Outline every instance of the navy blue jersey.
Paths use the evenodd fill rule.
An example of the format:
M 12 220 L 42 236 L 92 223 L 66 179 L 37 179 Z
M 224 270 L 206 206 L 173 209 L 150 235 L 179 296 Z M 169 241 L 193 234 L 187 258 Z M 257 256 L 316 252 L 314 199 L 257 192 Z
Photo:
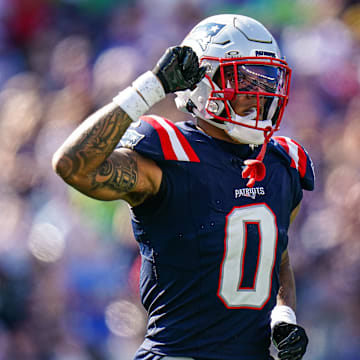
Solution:
M 159 355 L 179 356 L 211 360 L 256 360 L 269 358 L 270 333 L 269 316 L 275 304 L 279 285 L 279 270 L 282 252 L 287 248 L 290 214 L 301 200 L 303 189 L 312 190 L 314 183 L 312 163 L 306 151 L 294 141 L 285 137 L 273 138 L 268 145 L 264 161 L 266 168 L 266 177 L 252 188 L 246 188 L 247 179 L 242 179 L 243 161 L 256 157 L 261 147 L 234 144 L 212 138 L 196 128 L 192 122 L 173 123 L 157 116 L 146 116 L 130 127 L 122 139 L 120 146 L 129 147 L 146 157 L 153 159 L 162 169 L 163 177 L 159 193 L 141 205 L 132 209 L 132 220 L 135 237 L 139 244 L 142 257 L 140 284 L 141 299 L 149 317 L 146 337 L 141 347 Z

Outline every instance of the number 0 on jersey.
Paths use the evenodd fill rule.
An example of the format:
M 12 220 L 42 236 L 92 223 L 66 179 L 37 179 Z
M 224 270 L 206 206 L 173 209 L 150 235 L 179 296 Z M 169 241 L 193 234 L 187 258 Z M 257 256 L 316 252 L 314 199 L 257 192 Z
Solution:
M 220 273 L 218 295 L 227 308 L 241 308 L 262 309 L 270 298 L 272 279 L 276 255 L 277 240 L 278 234 L 275 215 L 266 204 L 255 204 L 234 208 L 227 216 L 224 244 L 224 254 L 221 266 Z M 246 228 L 249 223 L 257 225 L 259 230 L 259 240 L 257 264 L 253 284 L 253 288 L 241 288 L 240 285 L 246 271 L 244 264 L 246 249 L 252 244 L 247 244 L 248 241 Z

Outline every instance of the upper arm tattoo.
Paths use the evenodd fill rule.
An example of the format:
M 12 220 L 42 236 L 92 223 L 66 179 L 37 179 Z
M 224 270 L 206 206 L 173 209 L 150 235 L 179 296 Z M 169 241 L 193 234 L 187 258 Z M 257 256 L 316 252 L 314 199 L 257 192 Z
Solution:
M 138 168 L 136 154 L 124 152 L 126 153 L 115 153 L 105 160 L 94 172 L 90 174 L 93 190 L 106 188 L 121 194 L 126 194 L 134 190 L 138 182 Z

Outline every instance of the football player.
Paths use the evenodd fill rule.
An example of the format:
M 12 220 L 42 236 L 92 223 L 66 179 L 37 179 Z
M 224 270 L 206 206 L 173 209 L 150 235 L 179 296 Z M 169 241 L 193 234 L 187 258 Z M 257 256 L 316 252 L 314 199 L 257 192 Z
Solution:
M 288 228 L 299 209 L 304 189 L 312 191 L 314 183 L 312 162 L 304 148 L 291 138 L 272 136 L 279 128 L 289 94 L 291 70 L 281 55 L 276 41 L 264 26 L 252 18 L 230 14 L 210 17 L 197 24 L 180 45 L 168 49 L 152 70 L 143 74 L 105 106 L 86 119 L 70 136 L 55 154 L 53 160 L 54 169 L 67 183 L 90 197 L 103 200 L 124 199 L 130 204 L 134 234 L 139 246 L 142 258 L 140 282 L 141 300 L 148 313 L 147 334 L 135 357 L 136 360 L 271 360 L 269 348 L 272 338 L 280 359 L 297 360 L 303 358 L 308 341 L 305 331 L 296 321 L 295 311 L 296 301 L 294 277 L 288 253 Z M 177 93 L 176 103 L 179 109 L 189 113 L 189 121 L 175 123 L 163 117 L 143 114 L 169 93 Z

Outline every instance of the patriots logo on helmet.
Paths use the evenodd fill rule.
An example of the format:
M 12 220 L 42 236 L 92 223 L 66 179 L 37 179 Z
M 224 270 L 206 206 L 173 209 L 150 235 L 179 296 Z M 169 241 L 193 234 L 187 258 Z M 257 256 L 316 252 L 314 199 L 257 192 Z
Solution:
M 211 41 L 212 37 L 216 36 L 225 25 L 212 22 L 204 24 L 195 27 L 189 36 L 189 39 L 193 39 L 198 42 L 204 52 L 206 50 L 207 46 Z

